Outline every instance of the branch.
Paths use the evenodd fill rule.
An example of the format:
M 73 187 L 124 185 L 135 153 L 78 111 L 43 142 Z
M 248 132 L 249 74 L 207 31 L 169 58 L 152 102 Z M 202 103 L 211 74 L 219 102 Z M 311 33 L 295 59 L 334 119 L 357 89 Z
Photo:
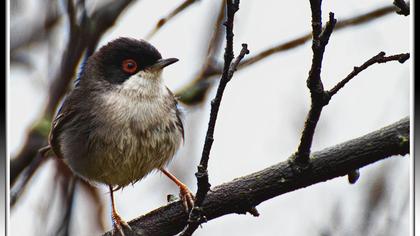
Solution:
M 216 54 L 221 48 L 223 40 L 223 35 L 224 31 L 222 29 L 223 22 L 226 14 L 225 11 L 226 0 L 222 0 L 220 6 L 219 12 L 216 19 L 211 27 L 213 31 L 209 41 L 206 53 L 206 57 L 204 62 L 199 70 L 190 83 L 189 83 L 176 93 L 177 99 L 185 104 L 193 105 L 191 104 L 198 104 L 204 101 L 206 92 L 211 84 L 205 79 L 209 77 L 209 75 L 214 74 L 218 67 L 216 64 L 217 60 L 216 58 Z M 223 68 L 219 70 L 222 72 Z
M 191 235 L 196 230 L 200 223 L 202 223 L 206 221 L 204 216 L 202 215 L 201 206 L 205 196 L 209 190 L 211 185 L 209 184 L 208 179 L 207 166 L 205 170 L 200 162 L 196 175 L 198 183 L 199 188 L 196 195 L 200 197 L 200 198 L 197 197 L 198 204 L 193 209 L 191 212 L 189 221 L 191 226 L 184 231 L 182 235 Z M 247 44 L 242 44 L 242 49 L 239 55 L 231 65 L 228 71 L 227 81 L 230 81 L 239 63 L 245 55 L 249 53 L 247 48 Z M 210 150 L 206 151 L 202 151 L 207 153 L 203 162 L 208 162 Z M 211 113 L 211 118 L 215 121 L 212 128 L 214 131 L 214 127 L 217 117 L 217 112 L 213 117 Z M 209 141 L 210 143 L 208 147 L 211 149 L 211 145 L 213 141 L 213 132 Z M 254 215 L 258 215 L 257 209 L 251 209 L 250 207 L 249 212 L 255 212 Z M 208 137 L 206 136 L 206 142 Z M 202 186 L 200 190 L 200 185 Z M 212 106 L 213 108 L 213 101 Z
M 48 1 L 42 1 L 46 5 L 41 5 L 39 9 L 45 9 L 45 13 L 46 15 L 42 22 L 27 22 L 20 24 L 22 25 L 11 26 L 11 28 L 26 28 L 27 30 L 24 35 L 20 35 L 21 31 L 17 34 L 12 31 L 10 37 L 10 47 L 11 63 L 13 58 L 17 52 L 16 51 L 23 48 L 43 40 L 50 35 L 50 33 L 58 23 L 62 15 L 59 13 L 58 6 L 57 2 L 53 0 Z M 31 24 L 28 28 L 27 24 Z
M 377 63 L 383 63 L 394 60 L 398 60 L 401 64 L 409 58 L 409 54 L 401 54 L 388 57 L 384 57 L 385 53 L 382 52 L 367 62 L 360 68 L 355 67 L 353 72 L 330 91 L 325 91 L 323 85 L 321 78 L 321 74 L 322 62 L 325 49 L 336 23 L 336 19 L 334 19 L 334 14 L 330 12 L 328 21 L 326 26 L 322 31 L 321 6 L 322 0 L 310 0 L 312 15 L 312 30 L 313 34 L 312 47 L 313 54 L 312 63 L 307 82 L 307 87 L 309 88 L 311 96 L 311 107 L 306 118 L 298 149 L 292 159 L 299 165 L 306 167 L 311 151 L 312 142 L 316 127 L 320 117 L 323 107 L 327 105 L 333 95 L 355 76 L 372 64 Z M 358 179 L 351 176 L 357 176 L 357 171 L 354 170 L 349 173 L 349 181 L 352 182 Z
M 321 8 L 321 0 L 312 0 L 311 3 L 313 36 L 312 45 L 313 56 L 311 68 L 308 75 L 307 84 L 311 94 L 311 106 L 305 122 L 297 152 L 295 153 L 294 160 L 299 164 L 306 164 L 309 159 L 311 145 L 317 123 L 321 114 L 322 109 L 327 103 L 322 81 L 321 78 L 321 74 L 322 62 L 325 49 L 331 35 L 336 22 L 333 12 L 329 14 L 329 20 L 325 28 L 322 31 Z
M 226 2 L 227 20 L 224 24 L 226 27 L 226 45 L 224 57 L 224 68 L 215 97 L 211 103 L 211 107 L 210 118 L 204 145 L 200 162 L 196 173 L 198 190 L 197 191 L 193 209 L 191 210 L 189 218 L 189 223 L 185 230 L 180 234 L 183 236 L 192 235 L 193 233 L 201 223 L 205 222 L 205 217 L 202 213 L 201 206 L 211 186 L 208 179 L 208 174 L 207 170 L 210 153 L 214 139 L 213 138 L 216 123 L 219 109 L 225 88 L 227 84 L 231 79 L 239 63 L 249 51 L 246 44 L 242 44 L 242 49 L 239 55 L 232 64 L 234 58 L 233 49 L 233 29 L 234 15 L 239 9 L 239 0 L 233 1 L 229 0 Z
M 185 104 L 192 105 L 196 105 L 204 101 L 205 95 L 207 91 L 212 85 L 207 80 L 209 77 L 222 74 L 223 68 L 212 61 L 207 68 L 201 70 L 198 76 L 193 79 L 189 84 L 176 93 L 179 98 L 179 100 Z M 311 32 L 291 40 L 278 44 L 274 47 L 270 47 L 244 60 L 239 64 L 238 69 L 239 70 L 246 68 L 271 56 L 275 54 L 290 50 L 303 45 L 313 37 Z M 373 10 L 350 18 L 338 21 L 337 22 L 334 29 L 335 31 L 347 28 L 347 27 L 356 26 L 363 24 L 395 12 L 395 6 L 391 5 Z
M 403 0 L 394 0 L 393 4 L 399 9 L 397 12 L 397 14 L 404 15 L 404 16 L 408 16 L 410 13 L 410 6 L 408 1 L 407 3 Z
M 32 161 L 34 161 L 36 156 L 38 153 L 39 148 L 46 144 L 46 140 L 44 135 L 36 129 L 33 129 L 28 132 L 27 136 L 22 148 L 18 154 L 10 161 L 10 186 L 12 187 L 23 170 L 30 166 Z
M 408 116 L 398 122 L 358 138 L 313 153 L 312 157 L 308 160 L 309 168 L 297 172 L 294 164 L 289 161 L 282 162 L 249 175 L 237 178 L 232 181 L 213 188 L 209 193 L 203 203 L 202 209 L 208 221 L 232 213 L 244 214 L 250 207 L 280 195 L 345 175 L 352 170 L 360 168 L 394 155 L 405 155 L 409 153 L 410 134 L 409 130 L 410 126 Z M 182 203 L 178 201 L 154 210 L 129 222 L 132 229 L 139 235 L 174 235 L 180 232 L 187 223 L 188 215 L 183 209 Z M 112 230 L 103 235 L 112 236 Z
M 149 32 L 145 38 L 147 40 L 148 40 L 154 36 L 159 30 L 160 29 L 167 23 L 177 15 L 197 1 L 198 0 L 186 0 L 177 7 L 166 16 L 162 18 L 157 22 L 155 26 L 150 33 Z
M 308 33 L 296 38 L 266 49 L 261 52 L 246 59 L 239 65 L 238 69 L 242 69 L 254 64 L 273 55 L 274 54 L 290 50 L 303 45 L 312 38 L 312 32 L 308 32 Z M 391 5 L 373 10 L 368 12 L 345 19 L 337 21 L 334 30 L 336 32 L 345 28 L 353 26 L 357 26 L 380 18 L 389 14 L 395 11 L 395 7 Z M 217 72 L 220 73 L 220 70 Z
M 327 92 L 329 96 L 329 99 L 334 95 L 342 88 L 352 79 L 361 72 L 366 69 L 370 66 L 376 63 L 385 63 L 391 61 L 397 61 L 401 63 L 403 63 L 407 60 L 409 59 L 410 55 L 409 53 L 399 54 L 386 57 L 384 52 L 380 52 L 379 54 L 373 57 L 358 67 L 354 67 L 353 71 L 345 78 L 330 90 Z

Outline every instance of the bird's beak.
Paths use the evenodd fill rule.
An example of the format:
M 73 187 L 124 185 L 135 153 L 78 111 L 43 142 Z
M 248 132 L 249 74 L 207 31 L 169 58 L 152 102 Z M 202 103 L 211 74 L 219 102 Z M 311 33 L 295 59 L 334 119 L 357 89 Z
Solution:
M 160 70 L 167 66 L 172 64 L 180 60 L 176 58 L 168 58 L 166 59 L 161 59 L 156 62 L 156 63 L 149 67 L 149 70 Z

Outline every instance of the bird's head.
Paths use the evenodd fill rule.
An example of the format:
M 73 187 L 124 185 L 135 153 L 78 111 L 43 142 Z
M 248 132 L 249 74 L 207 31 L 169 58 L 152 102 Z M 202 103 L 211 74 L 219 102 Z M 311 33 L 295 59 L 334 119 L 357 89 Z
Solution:
M 143 40 L 138 40 L 130 38 L 119 38 L 110 42 L 106 45 L 102 47 L 88 59 L 87 63 L 82 70 L 80 84 L 88 86 L 99 83 L 108 87 L 116 87 L 133 90 L 151 87 L 155 87 L 161 84 L 161 72 L 165 67 L 178 61 L 178 59 L 174 58 L 163 59 L 158 50 L 149 43 Z

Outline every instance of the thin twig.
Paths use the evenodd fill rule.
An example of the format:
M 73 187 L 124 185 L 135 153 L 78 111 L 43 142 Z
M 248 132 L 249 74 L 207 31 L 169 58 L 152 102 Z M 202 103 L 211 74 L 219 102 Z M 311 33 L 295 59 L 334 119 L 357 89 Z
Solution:
M 101 232 L 105 230 L 105 224 L 103 216 L 105 215 L 106 211 L 105 207 L 103 203 L 102 195 L 97 187 L 93 186 L 85 181 L 81 179 L 78 182 L 80 187 L 85 190 L 87 194 L 91 199 L 91 204 L 88 205 L 92 207 L 96 210 L 96 215 L 97 216 L 94 220 L 97 226 L 97 227 Z
M 205 217 L 201 209 L 201 206 L 211 186 L 209 182 L 207 169 L 211 148 L 214 140 L 213 137 L 218 114 L 219 109 L 225 88 L 227 84 L 231 79 L 239 63 L 249 51 L 246 44 L 242 44 L 242 49 L 239 55 L 232 64 L 234 58 L 233 47 L 233 29 L 234 15 L 239 9 L 239 0 L 234 1 L 228 0 L 226 3 L 227 21 L 223 24 L 226 26 L 226 44 L 224 58 L 224 68 L 215 97 L 211 103 L 211 107 L 210 118 L 204 145 L 200 162 L 197 173 L 196 172 L 198 190 L 197 191 L 193 209 L 191 210 L 189 218 L 189 224 L 181 234 L 183 236 L 192 235 L 193 233 L 202 222 L 205 222 Z
M 348 75 L 341 81 L 331 89 L 326 93 L 328 93 L 330 98 L 336 94 L 340 89 L 344 87 L 347 83 L 361 72 L 366 69 L 370 66 L 376 63 L 385 63 L 391 61 L 397 61 L 401 63 L 403 63 L 407 60 L 409 59 L 410 55 L 409 53 L 398 54 L 386 57 L 384 52 L 380 52 L 380 53 L 370 59 L 364 63 L 360 66 L 356 67 L 354 67 L 353 71 Z
M 333 13 L 329 13 L 329 20 L 326 25 L 325 29 L 322 29 L 321 8 L 321 0 L 312 0 L 311 2 L 313 36 L 312 45 L 313 56 L 311 68 L 308 75 L 307 84 L 311 94 L 311 107 L 309 111 L 305 122 L 297 152 L 295 154 L 294 161 L 299 164 L 307 164 L 309 157 L 313 137 L 317 123 L 321 114 L 322 109 L 326 104 L 325 93 L 321 77 L 322 62 L 325 49 L 334 28 L 336 21 Z
M 211 85 L 212 84 L 205 80 L 205 78 L 208 78 L 208 75 L 213 74 L 217 67 L 216 62 L 217 62 L 216 55 L 219 50 L 220 50 L 222 45 L 224 32 L 222 28 L 226 13 L 225 8 L 226 0 L 222 0 L 220 6 L 218 14 L 216 20 L 211 24 L 212 33 L 209 40 L 206 53 L 206 57 L 204 62 L 198 72 L 194 77 L 189 84 L 188 84 L 182 89 L 176 93 L 179 100 L 185 104 L 197 104 L 205 100 L 205 96 L 206 92 Z
M 45 13 L 46 15 L 42 22 L 25 22 L 21 25 L 11 26 L 11 28 L 23 28 L 27 29 L 27 33 L 23 35 L 18 34 L 14 34 L 12 30 L 10 37 L 10 54 L 12 59 L 17 50 L 31 45 L 34 43 L 44 40 L 55 27 L 59 21 L 62 16 L 58 9 L 57 1 L 53 0 L 43 1 L 44 5 L 39 5 L 40 9 L 45 9 Z M 28 27 L 28 25 L 22 25 L 24 24 L 29 24 L 29 23 L 33 24 Z
M 63 211 L 61 222 L 57 225 L 57 229 L 55 235 L 59 236 L 61 235 L 65 236 L 69 236 L 70 234 L 70 228 L 72 217 L 72 210 L 74 205 L 75 195 L 75 190 L 77 182 L 77 178 L 73 176 L 69 179 L 64 181 L 63 180 L 61 188 L 67 191 L 64 197 L 63 198 L 65 202 L 65 211 Z
M 310 32 L 296 38 L 277 45 L 273 47 L 268 48 L 257 54 L 249 57 L 241 62 L 238 69 L 242 69 L 261 61 L 261 60 L 265 59 L 274 54 L 296 48 L 297 47 L 303 45 L 312 38 L 312 33 Z M 339 30 L 345 29 L 352 26 L 357 26 L 362 24 L 367 23 L 380 18 L 394 12 L 395 8 L 393 5 L 383 7 L 358 15 L 345 19 L 337 21 L 333 31 L 337 32 Z
M 26 188 L 27 185 L 35 173 L 41 165 L 45 162 L 47 158 L 46 158 L 40 154 L 38 154 L 25 170 L 21 175 L 21 179 L 19 181 L 20 184 L 16 185 L 11 189 L 10 194 L 10 207 L 13 208 L 20 197 L 23 193 Z
M 186 0 L 182 3 L 172 11 L 166 16 L 160 19 L 156 24 L 152 31 L 148 33 L 145 39 L 148 40 L 154 36 L 162 27 L 177 15 L 186 9 L 194 3 L 198 1 L 199 0 Z
M 200 76 L 195 76 L 190 83 L 176 93 L 180 101 L 188 105 L 195 105 L 200 103 L 204 100 L 206 92 L 210 88 L 212 83 L 207 81 L 209 77 L 222 74 L 223 68 L 213 59 L 209 65 L 205 68 L 203 67 L 198 74 Z M 303 45 L 313 37 L 311 32 L 301 36 L 273 46 L 243 60 L 238 66 L 238 70 L 241 70 L 264 60 L 275 54 L 287 51 Z M 344 29 L 348 27 L 355 26 L 370 22 L 373 20 L 378 19 L 391 13 L 395 12 L 395 6 L 391 5 L 389 6 L 383 7 L 346 19 L 338 21 L 335 26 L 334 31 Z

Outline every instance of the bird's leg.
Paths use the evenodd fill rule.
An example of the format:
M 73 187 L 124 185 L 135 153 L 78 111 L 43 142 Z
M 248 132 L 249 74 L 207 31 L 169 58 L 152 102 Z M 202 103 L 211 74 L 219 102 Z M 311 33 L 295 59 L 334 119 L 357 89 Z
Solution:
M 118 213 L 115 206 L 114 195 L 113 193 L 114 191 L 111 185 L 109 185 L 111 201 L 112 209 L 112 215 L 113 230 L 113 234 L 114 236 L 117 231 L 121 236 L 125 236 L 124 232 L 123 231 L 123 226 L 127 227 L 130 231 L 131 229 L 131 227 L 123 220 L 122 219 Z
M 186 185 L 176 178 L 176 177 L 166 170 L 162 168 L 160 168 L 160 172 L 161 171 L 177 185 L 180 189 L 180 196 L 185 209 L 187 211 L 193 207 L 194 203 L 194 196 L 192 192 L 190 191 Z

